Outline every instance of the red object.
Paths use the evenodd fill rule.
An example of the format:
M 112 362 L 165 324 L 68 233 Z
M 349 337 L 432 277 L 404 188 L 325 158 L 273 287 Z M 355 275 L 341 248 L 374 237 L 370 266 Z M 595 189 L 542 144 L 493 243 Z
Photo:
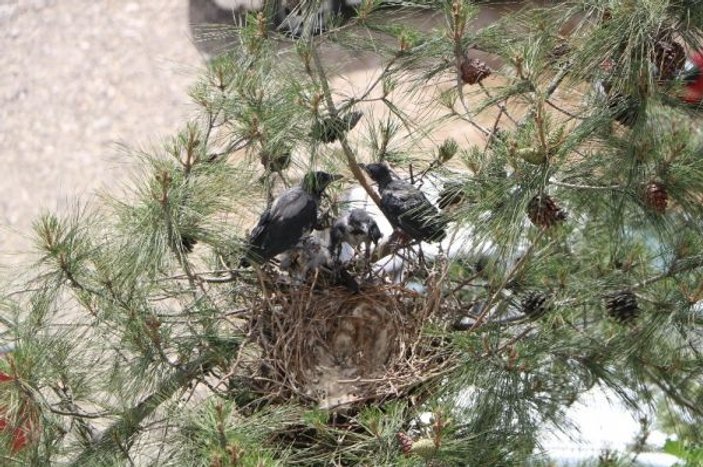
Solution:
M 698 51 L 691 55 L 689 59 L 695 68 L 697 75 L 689 82 L 685 85 L 684 92 L 682 99 L 688 103 L 697 104 L 701 103 L 703 100 L 703 51 Z
M 12 454 L 16 453 L 26 446 L 28 442 L 28 435 L 32 428 L 32 423 L 29 417 L 23 417 L 21 424 L 13 429 L 11 423 L 5 417 L 6 412 L 5 407 L 0 406 L 0 432 L 4 432 L 12 429 L 12 439 L 11 448 Z M 0 371 L 0 383 L 4 383 L 15 380 L 10 376 Z

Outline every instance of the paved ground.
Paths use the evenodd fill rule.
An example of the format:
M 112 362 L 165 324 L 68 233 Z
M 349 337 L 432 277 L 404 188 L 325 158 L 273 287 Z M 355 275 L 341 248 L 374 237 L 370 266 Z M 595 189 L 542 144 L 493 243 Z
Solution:
M 15 253 L 27 249 L 26 235 L 35 215 L 45 208 L 53 209 L 77 195 L 84 195 L 105 184 L 112 187 L 122 177 L 124 157 L 116 148 L 116 141 L 147 144 L 172 133 L 182 122 L 189 111 L 186 90 L 202 58 L 190 38 L 188 0 L 158 0 L 127 1 L 119 0 L 0 0 L 0 159 L 3 163 L 0 187 L 0 263 L 15 262 Z
M 111 190 L 123 178 L 128 159 L 116 146 L 121 141 L 147 148 L 174 133 L 191 110 L 186 91 L 203 61 L 201 51 L 210 51 L 222 44 L 193 42 L 191 24 L 226 22 L 231 16 L 230 12 L 215 9 L 209 0 L 0 0 L 0 160 L 3 164 L 0 179 L 0 264 L 13 264 L 30 245 L 27 238 L 33 218 L 44 209 L 56 209 L 80 196 L 83 200 L 101 186 Z M 349 61 L 341 67 L 347 76 L 344 85 L 369 82 L 377 62 L 349 56 Z M 482 9 L 480 24 L 493 21 L 498 11 L 490 7 Z

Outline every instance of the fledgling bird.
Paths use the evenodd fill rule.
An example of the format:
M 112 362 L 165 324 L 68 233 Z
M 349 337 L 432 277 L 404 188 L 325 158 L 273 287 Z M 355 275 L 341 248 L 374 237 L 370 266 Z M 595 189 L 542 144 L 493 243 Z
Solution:
M 441 241 L 446 235 L 447 220 L 440 212 L 426 197 L 424 193 L 410 183 L 400 179 L 392 173 L 389 167 L 381 163 L 359 164 L 377 184 L 381 200 L 381 209 L 393 227 L 400 230 L 413 239 L 421 241 Z
M 252 263 L 259 264 L 265 263 L 277 255 L 295 247 L 303 236 L 311 231 L 318 221 L 318 210 L 322 193 L 329 184 L 341 178 L 341 176 L 319 171 L 307 173 L 300 184 L 281 193 L 261 216 L 257 224 L 251 232 L 240 266 L 245 267 Z
M 282 269 L 287 270 L 291 276 L 301 280 L 305 279 L 311 271 L 319 271 L 320 269 L 330 265 L 330 257 L 327 246 L 325 246 L 320 238 L 313 235 L 305 235 L 300 240 L 296 246 L 285 253 L 280 265 Z
M 347 243 L 355 249 L 363 243 L 365 246 L 365 257 L 368 262 L 370 255 L 370 247 L 372 243 L 376 246 L 378 242 L 383 236 L 376 222 L 365 210 L 357 208 L 347 212 L 335 221 L 330 231 L 330 252 L 335 261 L 339 262 L 343 242 Z

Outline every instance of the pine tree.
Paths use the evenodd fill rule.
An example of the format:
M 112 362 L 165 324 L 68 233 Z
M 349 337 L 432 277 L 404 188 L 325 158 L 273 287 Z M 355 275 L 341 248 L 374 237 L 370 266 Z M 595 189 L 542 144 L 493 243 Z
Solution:
M 699 426 L 703 421 L 703 359 L 701 355 L 703 278 L 703 145 L 700 108 L 683 102 L 683 56 L 703 47 L 703 11 L 695 0 L 572 0 L 542 8 L 530 7 L 483 28 L 471 27 L 478 5 L 456 1 L 417 4 L 442 16 L 442 28 L 420 31 L 399 20 L 412 8 L 387 10 L 375 1 L 364 1 L 353 16 L 319 34 L 312 25 L 293 35 L 273 29 L 265 14 L 253 15 L 233 33 L 238 43 L 210 61 L 190 93 L 199 113 L 157 151 L 130 150 L 139 162 L 129 190 L 62 213 L 47 213 L 35 221 L 36 260 L 5 289 L 1 325 L 16 347 L 0 361 L 0 438 L 3 463 L 21 465 L 523 465 L 538 451 L 538 429 L 563 424 L 563 410 L 596 384 L 611 388 L 635 408 L 661 401 Z M 360 264 L 343 267 L 361 289 L 357 294 L 332 271 L 316 269 L 296 278 L 274 266 L 238 268 L 248 232 L 268 202 L 311 169 L 342 173 L 379 202 L 377 193 L 357 164 L 384 160 L 417 185 L 450 183 L 461 196 L 451 202 L 449 235 L 462 253 L 432 255 L 396 238 L 382 240 L 371 260 L 402 256 L 406 273 L 397 282 Z M 376 54 L 384 65 L 364 91 L 349 95 L 335 79 L 335 58 L 342 48 Z M 332 186 L 321 211 L 339 214 L 341 188 Z M 454 141 L 435 141 L 434 131 L 454 128 Z M 318 5 L 302 1 L 302 14 L 313 17 Z M 478 57 L 500 59 L 492 68 Z

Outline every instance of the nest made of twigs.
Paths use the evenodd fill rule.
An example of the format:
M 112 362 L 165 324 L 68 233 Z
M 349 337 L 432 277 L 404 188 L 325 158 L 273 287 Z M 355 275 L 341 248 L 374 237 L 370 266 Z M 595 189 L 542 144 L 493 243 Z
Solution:
M 423 335 L 422 328 L 436 312 L 436 302 L 400 286 L 386 285 L 366 285 L 359 294 L 342 287 L 319 287 L 307 284 L 298 286 L 284 286 L 268 292 L 253 313 L 252 332 L 261 347 L 259 373 L 252 378 L 259 382 L 257 391 L 273 397 L 299 397 L 325 408 L 348 406 L 365 401 L 397 397 L 441 373 L 450 363 L 445 350 L 429 337 Z

